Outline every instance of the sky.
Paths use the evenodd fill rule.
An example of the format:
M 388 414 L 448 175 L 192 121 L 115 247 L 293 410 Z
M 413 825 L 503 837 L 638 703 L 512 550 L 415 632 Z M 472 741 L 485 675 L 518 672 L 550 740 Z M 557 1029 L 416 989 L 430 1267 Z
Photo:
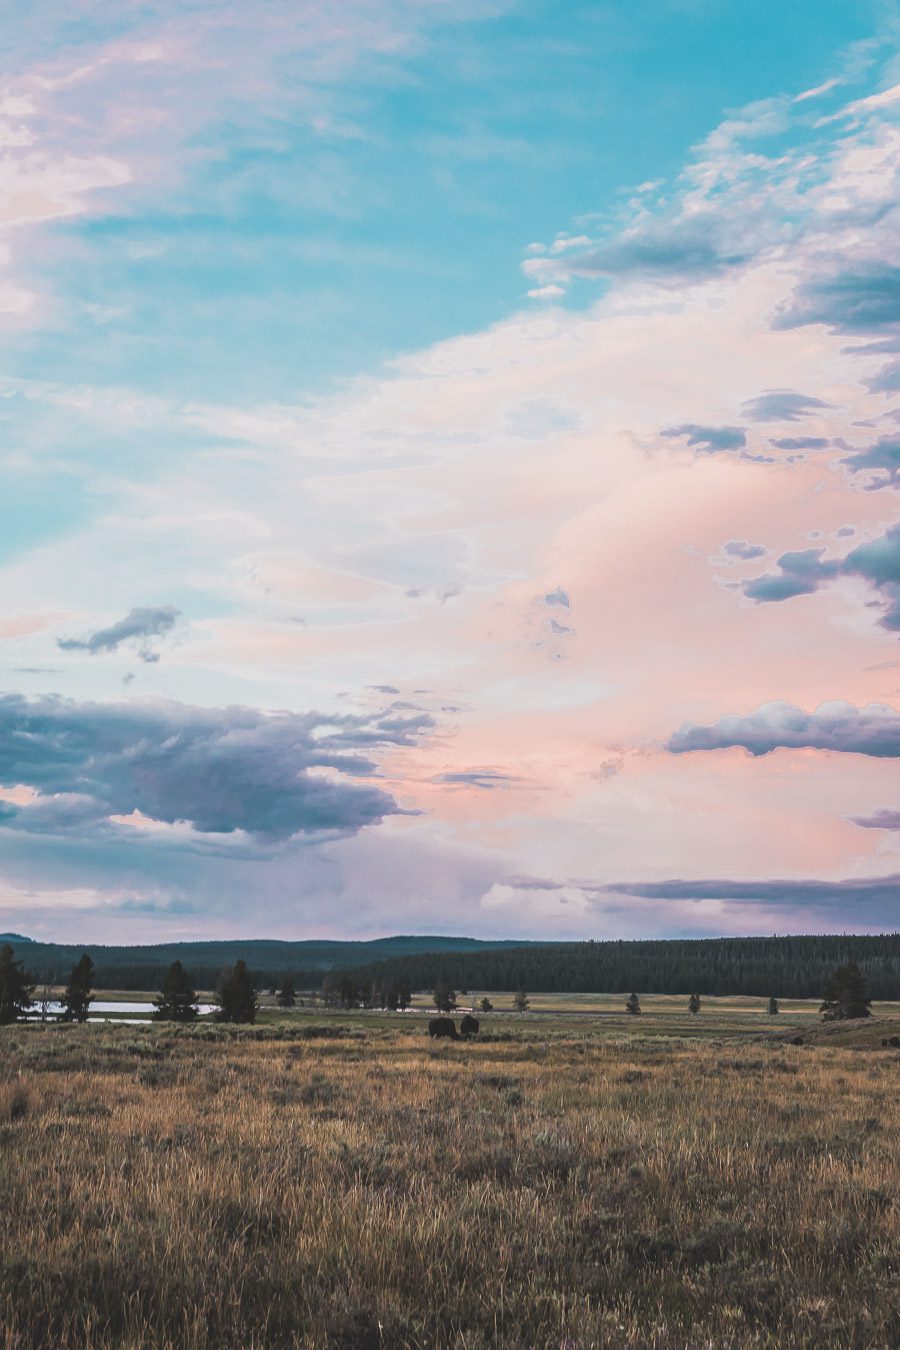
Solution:
M 627 5 L 581 0 L 48 0 L 39 6 L 0 3 L 0 928 L 48 940 L 120 943 L 222 937 L 366 937 L 406 932 L 559 939 L 894 931 L 900 924 L 900 266 L 900 15 L 896 4 L 861 0 L 635 0 Z

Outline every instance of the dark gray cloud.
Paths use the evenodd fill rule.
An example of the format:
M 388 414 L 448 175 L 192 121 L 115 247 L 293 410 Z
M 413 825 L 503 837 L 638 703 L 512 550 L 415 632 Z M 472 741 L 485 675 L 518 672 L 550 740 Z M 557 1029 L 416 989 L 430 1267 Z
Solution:
M 900 439 L 893 437 L 882 437 L 874 444 L 868 448 L 856 451 L 841 461 L 852 473 L 868 472 L 871 476 L 866 486 L 868 490 L 879 490 L 884 488 L 900 486 Z
M 356 831 L 400 810 L 393 798 L 376 786 L 349 781 L 377 772 L 365 750 L 385 744 L 411 746 L 432 723 L 428 717 L 328 716 L 280 712 L 269 715 L 249 708 L 206 709 L 174 703 L 81 704 L 51 697 L 31 701 L 13 694 L 0 696 L 0 783 L 30 786 L 42 795 L 32 805 L 10 808 L 4 823 L 17 829 L 66 830 L 136 811 L 165 823 L 187 822 L 199 831 L 219 835 L 241 830 L 264 842 L 325 831 Z
M 754 544 L 744 540 L 737 540 L 731 539 L 724 544 L 721 551 L 724 555 L 741 560 L 749 560 L 764 556 L 767 552 L 766 546 Z
M 813 593 L 830 580 L 842 576 L 856 576 L 865 579 L 877 590 L 886 606 L 879 623 L 891 631 L 900 631 L 900 524 L 890 528 L 883 536 L 857 547 L 842 560 L 828 560 L 823 558 L 824 549 L 811 549 L 786 553 L 777 559 L 778 573 L 770 573 L 743 583 L 743 589 L 748 598 L 761 602 L 778 602 L 803 594 Z
M 180 616 L 180 611 L 171 606 L 133 608 L 126 617 L 107 628 L 98 630 L 83 639 L 64 638 L 56 640 L 58 647 L 64 650 L 83 651 L 93 654 L 116 651 L 123 643 L 134 642 L 144 643 L 148 640 L 166 635 L 172 630 Z M 159 655 L 144 646 L 138 653 L 145 662 L 159 661 Z
M 557 588 L 544 596 L 544 603 L 552 606 L 557 605 L 569 609 L 571 603 L 568 594 L 560 587 Z
M 469 786 L 484 790 L 493 790 L 499 788 L 504 788 L 522 781 L 515 777 L 492 769 L 474 769 L 467 771 L 451 771 L 434 776 L 431 781 L 438 784 Z
M 559 879 L 514 875 L 503 878 L 503 883 L 522 891 L 553 892 L 567 889 L 580 890 L 604 914 L 634 912 L 632 901 L 658 902 L 662 907 L 657 914 L 657 922 L 665 925 L 665 905 L 676 904 L 680 907 L 679 925 L 672 935 L 684 933 L 685 905 L 713 900 L 721 902 L 739 915 L 742 906 L 762 907 L 776 911 L 796 910 L 807 914 L 820 913 L 828 928 L 843 925 L 845 917 L 852 914 L 854 921 L 881 928 L 894 928 L 900 889 L 900 875 L 837 880 L 789 879 L 736 880 L 731 878 L 693 879 L 676 878 L 650 882 L 635 881 L 603 882 L 577 878 Z M 642 905 L 636 912 L 644 913 L 650 906 Z
M 866 387 L 870 393 L 882 393 L 891 394 L 900 390 L 900 362 L 887 362 L 879 373 L 865 381 Z
M 880 808 L 869 815 L 847 817 L 852 823 L 864 828 L 900 831 L 900 810 L 887 808 Z
M 858 264 L 851 270 L 836 273 L 830 277 L 805 283 L 798 288 L 790 304 L 777 319 L 775 327 L 790 328 L 821 322 L 839 332 L 854 333 L 879 332 L 900 321 L 900 269 L 874 260 L 870 265 Z
M 887 606 L 880 621 L 882 626 L 892 631 L 900 631 L 900 525 L 895 525 L 879 538 L 861 545 L 851 552 L 844 561 L 841 569 L 843 574 L 860 576 L 870 582 L 879 592 Z
M 770 443 L 774 448 L 791 451 L 818 450 L 827 448 L 830 443 L 829 439 L 818 437 L 804 437 L 788 437 L 771 440 Z
M 799 595 L 813 593 L 824 581 L 840 574 L 841 563 L 822 561 L 824 548 L 787 552 L 776 560 L 781 573 L 768 574 L 743 583 L 744 593 L 750 598 L 761 602 L 780 601 Z
M 751 421 L 797 421 L 818 409 L 831 406 L 820 399 L 803 395 L 795 391 L 782 389 L 768 391 L 742 404 L 742 411 Z
M 746 715 L 725 716 L 709 727 L 687 723 L 674 733 L 665 748 L 674 754 L 742 747 L 754 756 L 767 754 L 779 748 L 806 748 L 887 758 L 900 757 L 900 713 L 887 705 L 873 704 L 861 709 L 843 702 L 827 703 L 810 713 L 785 702 L 771 702 Z
M 746 434 L 740 427 L 726 426 L 717 427 L 688 423 L 661 430 L 660 435 L 669 438 L 687 437 L 687 444 L 706 453 L 712 453 L 743 449 L 746 445 Z
M 649 883 L 622 883 L 593 888 L 595 893 L 629 895 L 637 898 L 670 901 L 691 901 L 716 900 L 746 904 L 843 910 L 848 906 L 883 905 L 887 914 L 896 913 L 895 907 L 900 896 L 900 874 L 881 877 L 850 879 L 834 881 L 807 879 L 740 881 L 725 879 L 691 880 L 675 879 Z

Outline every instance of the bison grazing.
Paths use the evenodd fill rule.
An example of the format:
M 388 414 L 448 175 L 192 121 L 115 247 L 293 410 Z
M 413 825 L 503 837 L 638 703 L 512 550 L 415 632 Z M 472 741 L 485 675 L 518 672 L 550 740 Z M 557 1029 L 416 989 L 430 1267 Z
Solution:
M 430 1037 L 435 1038 L 441 1038 L 445 1037 L 457 1041 L 459 1037 L 455 1023 L 451 1018 L 445 1017 L 439 1017 L 430 1020 L 428 1029 Z
M 480 1024 L 478 1019 L 466 1013 L 462 1018 L 460 1026 L 460 1031 L 463 1039 L 467 1040 L 471 1038 L 477 1037 Z

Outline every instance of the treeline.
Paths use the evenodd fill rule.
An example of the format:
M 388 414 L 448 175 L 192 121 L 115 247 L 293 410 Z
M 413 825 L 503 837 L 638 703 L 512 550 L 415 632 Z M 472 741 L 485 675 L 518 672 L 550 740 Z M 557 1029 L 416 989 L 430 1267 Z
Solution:
M 859 967 L 871 998 L 882 1000 L 900 1000 L 900 934 L 870 936 L 815 936 L 637 941 L 611 941 L 537 945 L 501 951 L 416 954 L 344 970 L 327 981 L 344 1000 L 379 1001 L 381 991 L 431 990 L 442 984 L 457 990 L 527 991 L 551 993 L 643 993 L 772 996 L 783 998 L 819 998 L 833 969 L 852 963 Z
M 364 942 L 315 940 L 293 942 L 270 940 L 188 942 L 137 946 L 70 945 L 34 942 L 10 933 L 7 938 L 17 958 L 23 958 L 38 984 L 63 984 L 74 962 L 84 953 L 91 957 L 97 987 L 113 990 L 148 990 L 157 988 L 162 976 L 176 959 L 190 970 L 197 989 L 214 989 L 224 968 L 232 966 L 236 960 L 246 958 L 262 987 L 274 987 L 289 977 L 298 989 L 319 989 L 327 972 L 422 952 L 437 953 L 461 950 L 493 950 L 523 945 L 512 941 L 488 942 L 475 939 L 438 936 L 397 936 Z
M 73 967 L 58 1008 L 46 987 L 38 998 L 34 997 L 37 986 L 23 958 L 17 958 L 11 943 L 5 942 L 0 945 L 0 1026 L 37 1018 L 45 1025 L 49 1022 L 87 1022 L 94 999 L 94 967 L 89 955 L 85 952 Z M 218 1022 L 253 1023 L 258 1010 L 257 991 L 253 976 L 241 958 L 232 966 L 222 971 L 216 989 L 213 1019 Z M 154 1001 L 154 1018 L 159 1021 L 192 1022 L 199 1016 L 200 1007 L 191 976 L 176 959 L 163 975 L 160 992 Z M 286 1009 L 296 1005 L 296 995 L 292 983 L 287 979 L 278 992 L 278 1005 Z

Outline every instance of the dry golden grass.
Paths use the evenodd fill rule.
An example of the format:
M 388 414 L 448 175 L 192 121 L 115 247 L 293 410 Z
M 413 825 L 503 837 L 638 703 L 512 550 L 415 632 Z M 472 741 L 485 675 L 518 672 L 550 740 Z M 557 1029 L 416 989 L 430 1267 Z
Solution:
M 898 1052 L 820 1043 L 798 1047 L 769 1040 L 691 1042 L 579 1025 L 577 1032 L 526 1019 L 493 1023 L 495 1039 L 476 1044 L 430 1043 L 419 1019 L 317 1016 L 240 1035 L 223 1029 L 13 1027 L 0 1033 L 0 1341 L 3 1347 L 331 1347 L 549 1348 L 626 1347 L 895 1347 L 900 1341 L 898 1199 Z

